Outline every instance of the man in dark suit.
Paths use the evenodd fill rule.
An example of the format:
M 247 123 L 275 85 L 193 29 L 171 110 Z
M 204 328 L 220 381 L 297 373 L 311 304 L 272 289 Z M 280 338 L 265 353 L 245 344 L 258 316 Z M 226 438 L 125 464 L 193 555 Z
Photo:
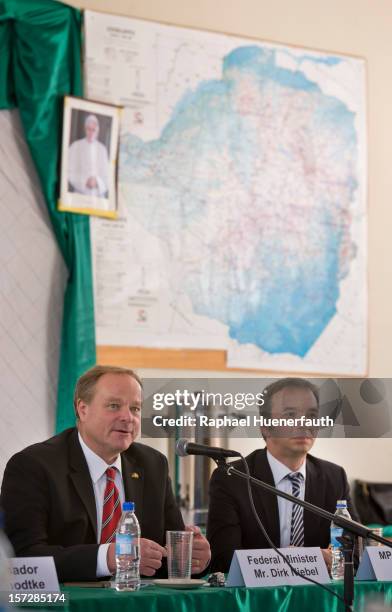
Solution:
M 115 530 L 121 511 L 121 502 L 125 500 L 135 501 L 135 511 L 141 527 L 140 562 L 141 574 L 148 576 L 159 575 L 165 551 L 165 530 L 184 530 L 184 524 L 172 492 L 166 457 L 156 450 L 134 441 L 140 432 L 142 397 L 141 381 L 132 370 L 107 366 L 97 366 L 84 374 L 77 383 L 74 402 L 78 428 L 69 429 L 44 442 L 30 446 L 12 457 L 5 468 L 0 501 L 5 513 L 5 529 L 17 556 L 53 556 L 60 581 L 73 580 L 91 580 L 112 574 L 115 570 Z M 208 564 L 211 555 L 208 543 L 196 527 L 189 527 L 194 533 L 192 557 L 192 573 L 201 573 Z
M 349 513 L 353 519 L 358 520 L 351 503 L 348 481 L 344 469 L 339 466 L 308 454 L 315 441 L 316 432 L 310 428 L 300 427 L 287 429 L 266 427 L 261 430 L 266 442 L 266 448 L 254 451 L 246 457 L 251 475 L 284 491 L 334 513 L 337 500 L 347 500 Z M 234 551 L 238 549 L 270 548 L 269 544 L 258 526 L 250 506 L 246 481 L 235 476 L 228 476 L 224 470 L 217 468 L 213 474 L 210 483 L 210 500 L 207 531 L 212 553 L 211 571 L 228 572 Z M 330 540 L 330 526 L 329 522 L 259 488 L 252 486 L 256 510 L 270 537 L 277 547 L 298 546 L 310 546 L 321 547 L 328 568 L 332 560 L 328 548 Z M 319 415 L 319 399 L 317 387 L 305 379 L 286 378 L 272 383 L 264 392 L 264 404 L 260 408 L 260 414 L 266 418 L 297 418 L 303 415 L 310 419 Z M 244 471 L 243 461 L 236 461 L 233 465 L 238 469 Z

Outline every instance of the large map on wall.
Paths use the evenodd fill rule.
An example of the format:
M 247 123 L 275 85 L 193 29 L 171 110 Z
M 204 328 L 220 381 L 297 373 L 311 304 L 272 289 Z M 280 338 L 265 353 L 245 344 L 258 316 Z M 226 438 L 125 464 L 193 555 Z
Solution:
M 86 98 L 124 105 L 119 162 L 119 195 L 120 217 L 117 221 L 91 220 L 97 337 L 97 344 L 176 348 L 226 349 L 228 366 L 294 371 L 364 374 L 367 366 L 366 177 L 365 63 L 360 59 L 96 13 L 86 11 Z

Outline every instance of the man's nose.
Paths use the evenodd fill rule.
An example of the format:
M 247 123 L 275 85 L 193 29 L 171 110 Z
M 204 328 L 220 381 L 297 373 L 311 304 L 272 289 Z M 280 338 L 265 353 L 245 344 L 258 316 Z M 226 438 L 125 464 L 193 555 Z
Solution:
M 127 422 L 131 422 L 133 419 L 133 412 L 126 406 L 125 405 L 122 409 L 120 417 L 121 419 Z

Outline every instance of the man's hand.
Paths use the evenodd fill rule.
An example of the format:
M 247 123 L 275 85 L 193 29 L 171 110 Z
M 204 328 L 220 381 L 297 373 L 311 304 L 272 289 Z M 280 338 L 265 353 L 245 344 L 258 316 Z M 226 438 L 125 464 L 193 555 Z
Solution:
M 156 570 L 160 568 L 162 564 L 162 557 L 167 555 L 165 548 L 153 541 L 148 539 L 140 538 L 140 574 L 146 576 L 153 576 L 156 572 Z M 115 543 L 111 543 L 108 549 L 107 560 L 108 568 L 111 573 L 114 573 L 116 569 L 115 558 Z
M 92 189 L 99 187 L 96 179 L 94 176 L 92 176 L 88 178 L 86 184 L 87 188 Z
M 326 563 L 329 574 L 331 572 L 332 562 L 332 553 L 331 549 L 321 549 L 325 563 Z
M 115 543 L 111 543 L 108 548 L 107 553 L 107 564 L 110 574 L 114 574 L 116 570 L 115 555 Z
M 162 557 L 166 557 L 167 555 L 166 549 L 150 539 L 140 538 L 140 574 L 146 576 L 153 576 L 156 572 L 156 570 L 160 568 L 162 564 Z
M 210 546 L 207 540 L 201 533 L 199 527 L 193 526 L 189 526 L 184 529 L 194 532 L 193 533 L 192 562 L 192 566 L 191 570 L 192 574 L 197 574 L 203 571 L 207 566 L 211 558 Z

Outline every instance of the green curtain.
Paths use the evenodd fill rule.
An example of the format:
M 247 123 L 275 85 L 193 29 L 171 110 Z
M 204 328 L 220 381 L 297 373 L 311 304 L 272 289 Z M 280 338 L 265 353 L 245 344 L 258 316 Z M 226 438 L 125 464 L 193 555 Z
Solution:
M 59 183 L 63 96 L 67 94 L 82 96 L 81 57 L 81 12 L 54 0 L 0 0 L 0 109 L 18 108 L 28 145 L 38 173 L 55 235 L 69 272 L 64 302 L 58 387 L 56 430 L 60 431 L 75 423 L 72 402 L 73 390 L 76 380 L 81 373 L 96 362 L 95 335 L 89 225 L 89 219 L 82 215 L 58 212 L 56 208 Z

